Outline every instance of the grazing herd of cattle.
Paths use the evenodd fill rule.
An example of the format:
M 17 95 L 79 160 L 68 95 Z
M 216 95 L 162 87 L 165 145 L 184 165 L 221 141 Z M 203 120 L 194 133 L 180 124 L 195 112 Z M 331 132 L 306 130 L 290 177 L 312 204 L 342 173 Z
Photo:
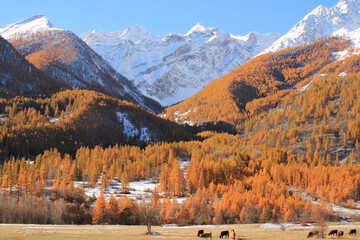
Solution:
M 219 236 L 220 239 L 227 238 L 232 237 L 230 238 L 235 239 L 236 235 L 234 229 L 222 231 Z M 201 238 L 203 238 L 208 239 L 208 238 L 212 239 L 212 233 L 205 233 L 203 229 L 199 230 L 198 231 L 197 236 Z M 344 233 L 343 231 L 339 231 L 336 229 L 329 231 L 328 237 L 329 236 L 334 236 L 341 237 L 345 234 Z M 319 231 L 315 230 L 314 231 L 310 231 L 307 236 L 307 238 L 319 237 Z M 350 236 L 355 235 L 356 237 L 356 229 L 352 229 L 348 232 Z
M 219 238 L 224 239 L 222 238 L 227 238 L 232 237 L 230 238 L 235 239 L 236 235 L 234 229 L 223 231 L 220 233 Z M 201 238 L 207 238 L 205 239 L 209 238 L 212 239 L 212 235 L 211 231 L 210 233 L 205 233 L 204 230 L 200 229 L 202 230 L 198 230 L 198 232 L 197 236 Z
M 344 233 L 343 231 L 339 231 L 336 229 L 329 231 L 328 237 L 329 236 L 334 236 L 341 237 L 345 234 Z M 315 230 L 314 231 L 310 231 L 307 236 L 307 238 L 309 238 L 318 237 L 319 235 L 319 231 Z M 355 235 L 356 237 L 356 229 L 351 229 L 349 232 L 349 234 L 350 236 Z

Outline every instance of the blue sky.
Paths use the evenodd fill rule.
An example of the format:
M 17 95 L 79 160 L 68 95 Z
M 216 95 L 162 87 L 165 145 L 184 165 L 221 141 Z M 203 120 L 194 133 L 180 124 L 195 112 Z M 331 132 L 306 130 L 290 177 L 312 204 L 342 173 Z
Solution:
M 110 31 L 123 30 L 131 24 L 139 24 L 153 34 L 164 36 L 168 33 L 185 33 L 198 22 L 210 27 L 216 27 L 226 32 L 240 35 L 244 35 L 251 31 L 257 31 L 261 33 L 276 32 L 284 34 L 308 13 L 321 4 L 327 7 L 333 7 L 340 0 L 85 0 L 7 0 L 2 2 L 0 10 L 0 27 L 39 14 L 46 15 L 54 26 L 72 31 L 77 34 L 81 34 L 88 30 L 99 29 Z

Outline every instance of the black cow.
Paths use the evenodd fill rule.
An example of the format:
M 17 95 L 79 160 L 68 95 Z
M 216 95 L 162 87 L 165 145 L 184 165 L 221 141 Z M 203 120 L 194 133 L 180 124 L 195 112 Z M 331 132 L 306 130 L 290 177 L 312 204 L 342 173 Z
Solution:
M 224 238 L 222 237 L 229 238 L 229 232 L 227 229 L 226 231 L 222 231 L 219 236 L 219 238 L 223 239 L 221 238 Z
M 200 230 L 198 230 L 197 236 L 200 237 L 200 235 L 204 233 L 204 230 L 202 229 Z
M 331 230 L 328 235 L 328 236 L 335 235 L 335 237 L 338 233 L 338 231 L 336 228 L 335 230 Z
M 212 233 L 211 232 L 209 233 L 204 233 L 200 235 L 200 238 L 207 238 L 205 239 L 209 238 L 212 239 Z
M 349 235 L 355 235 L 356 237 L 356 229 L 352 229 L 349 231 Z

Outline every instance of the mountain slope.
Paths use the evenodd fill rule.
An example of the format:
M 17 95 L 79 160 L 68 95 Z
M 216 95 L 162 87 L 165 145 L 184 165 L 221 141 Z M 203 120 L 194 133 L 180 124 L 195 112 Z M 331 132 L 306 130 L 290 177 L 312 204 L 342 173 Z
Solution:
M 211 82 L 203 90 L 186 100 L 176 105 L 166 108 L 162 116 L 174 121 L 191 124 L 201 125 L 208 122 L 213 123 L 223 122 L 228 124 L 241 126 L 240 124 L 248 114 L 245 109 L 247 103 L 257 98 L 261 98 L 276 93 L 281 90 L 294 87 L 297 83 L 311 77 L 326 65 L 334 61 L 336 52 L 342 51 L 348 47 L 347 43 L 340 39 L 326 38 L 298 47 L 281 51 L 276 53 L 266 54 L 257 57 L 242 65 L 228 74 Z
M 246 138 L 258 143 L 266 144 L 278 148 L 284 146 L 295 153 L 304 155 L 308 163 L 314 158 L 319 164 L 330 164 L 329 159 L 333 159 L 331 163 L 346 161 L 355 163 L 360 155 L 359 149 L 360 131 L 359 125 L 360 121 L 359 106 L 360 86 L 360 59 L 359 55 L 354 55 L 343 60 L 334 62 L 325 67 L 317 74 L 305 86 L 294 89 L 282 91 L 281 97 L 274 95 L 255 100 L 247 104 L 246 108 L 251 114 L 251 118 L 247 119 L 245 124 L 245 132 Z
M 57 148 L 61 153 L 74 155 L 79 147 L 112 146 L 118 144 L 144 146 L 146 142 L 173 141 L 189 140 L 194 138 L 191 133 L 186 132 L 184 128 L 172 122 L 159 118 L 154 114 L 135 104 L 92 91 L 75 89 L 58 92 L 50 97 L 22 98 L 15 97 L 4 99 L 0 102 L 1 118 L 0 124 L 2 131 L 0 138 L 0 160 L 12 156 L 33 157 L 48 149 Z
M 34 95 L 42 93 L 52 93 L 66 88 L 65 85 L 58 82 L 49 76 L 40 71 L 33 65 L 28 62 L 13 46 L 0 36 L 0 88 L 7 90 L 14 94 L 29 95 Z
M 278 38 L 280 34 L 272 33 L 262 35 L 253 31 L 245 36 L 239 36 L 227 34 L 216 28 L 210 28 L 198 23 L 189 31 L 185 34 L 169 34 L 163 38 L 152 35 L 140 26 L 136 25 L 131 26 L 124 31 L 114 32 L 108 32 L 99 30 L 89 31 L 80 36 L 87 44 L 105 59 L 119 72 L 133 81 L 143 94 L 154 98 L 164 106 L 170 105 L 186 99 L 199 91 L 212 80 L 225 74 L 254 57 L 270 45 Z
M 300 21 L 286 34 L 275 41 L 271 46 L 264 50 L 261 54 L 271 52 L 275 52 L 288 47 L 298 46 L 318 38 L 330 35 L 338 35 L 344 37 L 351 37 L 348 33 L 356 30 L 360 28 L 360 2 L 357 0 L 342 0 L 337 3 L 337 5 L 331 8 L 327 8 L 321 5 L 319 6 L 307 15 Z
M 54 28 L 45 16 L 36 16 L 17 23 L 8 25 L 0 29 L 0 34 L 8 39 L 14 47 L 32 63 L 59 81 L 63 82 L 74 88 L 89 89 L 104 93 L 139 104 L 152 111 L 159 111 L 160 105 L 154 101 L 142 95 L 133 85 L 130 81 L 118 73 L 104 60 L 84 43 L 83 41 L 70 31 Z

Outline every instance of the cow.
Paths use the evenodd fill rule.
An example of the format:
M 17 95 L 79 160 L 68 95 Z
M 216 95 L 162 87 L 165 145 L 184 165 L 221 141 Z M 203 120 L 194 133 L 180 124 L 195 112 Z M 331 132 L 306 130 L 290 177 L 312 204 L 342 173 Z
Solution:
M 328 235 L 328 236 L 335 235 L 335 237 L 338 233 L 338 231 L 336 228 L 335 230 L 331 230 Z
M 314 231 L 310 231 L 307 236 L 307 238 L 312 238 L 319 235 L 319 231 L 315 230 Z
M 204 233 L 204 230 L 202 229 L 200 230 L 198 230 L 197 236 L 200 237 L 200 235 Z
M 200 235 L 200 238 L 207 238 L 205 239 L 209 238 L 212 239 L 212 233 L 211 232 L 209 233 L 204 233 Z
M 352 229 L 349 231 L 349 235 L 355 235 L 356 237 L 356 229 Z
M 339 231 L 337 236 L 340 237 L 341 237 L 345 234 L 344 233 L 343 231 Z
M 219 238 L 223 239 L 221 238 L 224 238 L 222 237 L 229 238 L 229 232 L 227 229 L 226 231 L 222 231 L 219 236 Z
M 235 239 L 236 235 L 234 229 L 231 229 L 230 232 L 231 238 L 234 239 Z

